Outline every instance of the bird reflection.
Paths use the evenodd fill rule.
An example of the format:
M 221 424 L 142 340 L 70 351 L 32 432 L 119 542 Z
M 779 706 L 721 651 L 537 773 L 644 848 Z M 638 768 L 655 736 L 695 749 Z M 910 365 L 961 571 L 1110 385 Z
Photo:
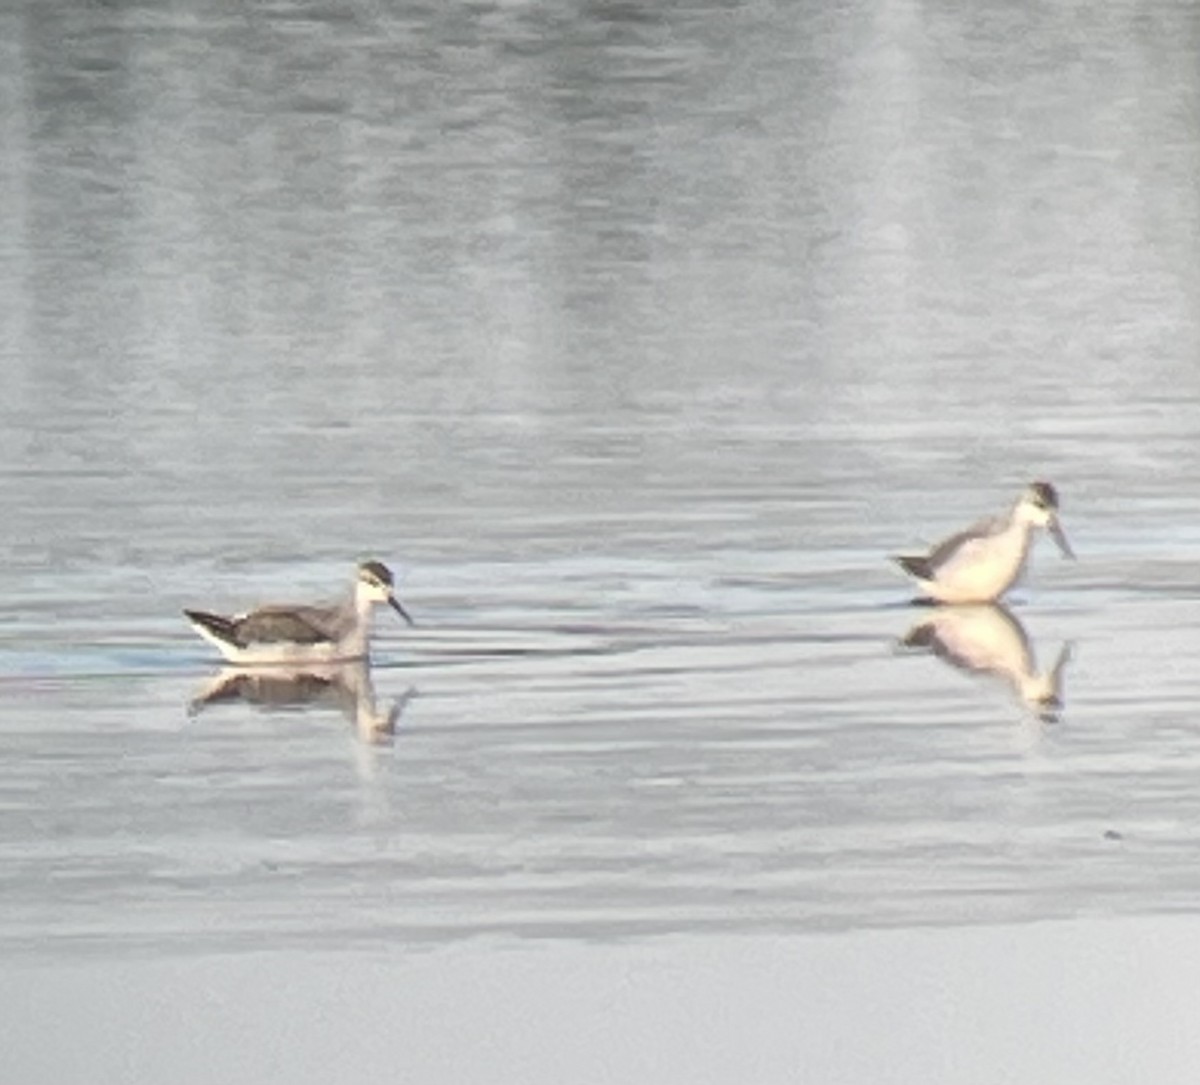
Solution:
M 198 691 L 189 704 L 189 714 L 194 715 L 216 704 L 241 701 L 269 712 L 319 707 L 336 708 L 353 724 L 359 737 L 368 743 L 381 743 L 394 735 L 397 722 L 408 702 L 417 693 L 413 687 L 383 711 L 378 707 L 368 665 L 360 660 L 337 664 L 309 664 L 299 667 L 268 665 L 256 667 L 227 667 L 217 673 Z
M 1004 679 L 1013 689 L 1021 701 L 1044 722 L 1057 722 L 1063 708 L 1063 673 L 1070 658 L 1070 644 L 1064 643 L 1052 668 L 1039 673 L 1030 639 L 1023 625 L 1007 607 L 994 603 L 944 606 L 933 609 L 928 617 L 912 627 L 900 642 L 903 647 L 928 650 L 949 664 L 968 673 L 993 675 Z

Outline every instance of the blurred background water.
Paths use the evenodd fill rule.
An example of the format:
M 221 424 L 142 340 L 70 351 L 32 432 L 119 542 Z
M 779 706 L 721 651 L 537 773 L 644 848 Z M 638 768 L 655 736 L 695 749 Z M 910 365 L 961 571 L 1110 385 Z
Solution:
M 213 3 L 8 3 L 0 13 L 0 598 L 0 950 L 58 963 L 97 953 L 443 944 L 481 933 L 587 941 L 659 934 L 796 932 L 1190 911 L 1200 889 L 1196 610 L 1200 535 L 1200 9 L 1185 3 L 699 2 Z M 1070 641 L 1062 719 L 1043 725 L 1002 682 L 976 682 L 895 644 L 923 615 L 885 559 L 1003 506 L 1036 476 L 1058 484 L 1077 566 L 1042 548 L 1011 613 L 1045 669 Z M 337 592 L 363 555 L 391 562 L 420 630 L 381 624 L 371 697 L 404 706 L 394 736 L 365 734 L 337 706 L 269 712 L 242 700 L 188 713 L 215 668 L 177 611 Z

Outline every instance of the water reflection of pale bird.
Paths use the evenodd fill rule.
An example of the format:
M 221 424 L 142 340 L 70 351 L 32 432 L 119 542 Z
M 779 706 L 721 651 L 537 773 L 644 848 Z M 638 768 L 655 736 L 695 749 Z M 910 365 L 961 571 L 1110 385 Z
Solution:
M 228 661 L 240 664 L 286 663 L 291 664 L 339 661 L 363 658 L 367 654 L 372 612 L 375 605 L 385 604 L 391 607 L 411 626 L 415 623 L 394 595 L 394 575 L 379 561 L 366 561 L 358 564 L 354 593 L 339 603 L 328 605 L 269 605 L 244 614 L 228 617 L 197 610 L 185 610 L 184 614 L 197 632 L 216 647 Z
M 901 640 L 903 647 L 926 649 L 956 668 L 974 674 L 991 675 L 1003 679 L 1013 688 L 1020 700 L 1046 722 L 1056 720 L 1063 706 L 1063 679 L 1065 667 L 1070 657 L 1070 644 L 1063 644 L 1053 666 L 1047 672 L 1039 672 L 1030 639 L 1023 625 L 1010 610 L 1000 604 L 959 604 L 932 609 L 927 618 L 915 624 Z
M 1007 513 L 982 520 L 939 544 L 925 556 L 898 556 L 893 559 L 910 575 L 929 598 L 944 603 L 984 603 L 996 601 L 1017 581 L 1025 568 L 1035 528 L 1047 528 L 1065 557 L 1075 558 L 1060 521 L 1058 493 L 1048 481 L 1032 483 Z
M 360 737 L 374 743 L 393 734 L 400 715 L 416 691 L 412 688 L 383 711 L 378 707 L 369 669 L 364 660 L 344 663 L 311 664 L 298 667 L 281 665 L 226 667 L 208 681 L 191 700 L 188 711 L 194 715 L 214 705 L 235 702 L 245 703 L 268 711 L 328 707 L 337 709 L 353 724 Z

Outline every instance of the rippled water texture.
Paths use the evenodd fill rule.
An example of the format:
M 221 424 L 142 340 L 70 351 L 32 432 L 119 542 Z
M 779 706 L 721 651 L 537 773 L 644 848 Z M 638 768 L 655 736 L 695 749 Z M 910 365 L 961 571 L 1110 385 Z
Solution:
M 38 975 L 141 959 L 146 991 L 171 962 L 268 950 L 305 968 L 306 954 L 444 954 L 452 964 L 477 945 L 484 970 L 558 946 L 565 962 L 597 945 L 688 961 L 753 947 L 838 932 L 857 962 L 876 929 L 1018 930 L 1046 919 L 1079 924 L 1104 980 L 1109 928 L 1084 917 L 1140 921 L 1196 907 L 1200 770 L 1196 715 L 1200 546 L 1200 14 L 1189 4 L 670 3 L 322 5 L 11 3 L 0 17 L 0 788 L 0 953 Z M 338 593 L 363 555 L 391 563 L 417 631 L 381 614 L 373 669 L 281 687 L 230 680 L 178 612 Z M 1011 501 L 1032 478 L 1054 480 L 1078 562 L 1043 543 L 1007 610 L 943 616 L 916 607 L 887 554 L 926 545 Z M 983 653 L 990 675 L 947 665 L 947 640 Z M 73 1080 L 66 1065 L 28 1057 L 21 1080 Z M 1059 710 L 1037 694 L 1057 663 Z M 1045 1079 L 1076 1080 L 1047 1058 Z

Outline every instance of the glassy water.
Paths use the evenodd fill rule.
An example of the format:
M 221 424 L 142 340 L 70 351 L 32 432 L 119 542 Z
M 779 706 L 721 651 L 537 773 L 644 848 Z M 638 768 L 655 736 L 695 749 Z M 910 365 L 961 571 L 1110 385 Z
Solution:
M 1200 755 L 1195 714 L 1200 503 L 1199 13 L 1186 3 L 962 5 L 867 0 L 845 5 L 542 3 L 453 5 L 13 4 L 0 16 L 0 365 L 0 595 L 0 946 L 6 954 L 59 961 L 89 954 L 448 943 L 479 934 L 591 941 L 663 934 L 802 932 L 1191 910 L 1199 889 Z M 898 642 L 927 619 L 885 559 L 1001 508 L 1033 477 L 1055 480 L 1079 561 L 1069 566 L 1044 545 L 1010 612 L 981 618 L 1026 685 L 966 676 Z M 225 607 L 339 591 L 366 554 L 393 564 L 418 631 L 382 622 L 370 684 L 264 691 L 199 706 L 217 667 L 178 615 L 181 605 Z M 1046 724 L 1021 696 L 1067 644 L 1062 714 Z

